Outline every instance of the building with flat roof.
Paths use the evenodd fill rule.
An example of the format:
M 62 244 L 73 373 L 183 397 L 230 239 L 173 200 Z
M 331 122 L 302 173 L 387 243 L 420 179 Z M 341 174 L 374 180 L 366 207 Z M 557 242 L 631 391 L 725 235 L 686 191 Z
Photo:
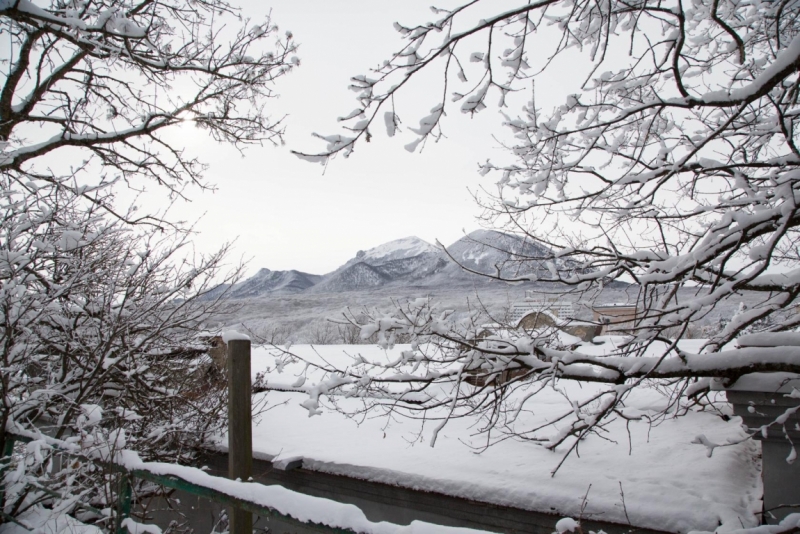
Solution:
M 550 297 L 543 297 L 532 290 L 527 290 L 525 301 L 512 307 L 509 313 L 509 321 L 512 325 L 517 326 L 522 318 L 533 313 L 540 313 L 545 312 L 560 320 L 566 320 L 574 318 L 574 311 L 572 303 L 558 296 Z
M 609 303 L 596 305 L 592 308 L 595 322 L 603 325 L 602 334 L 611 333 L 625 333 L 630 331 L 635 325 L 638 314 L 638 309 L 636 304 L 624 303 Z

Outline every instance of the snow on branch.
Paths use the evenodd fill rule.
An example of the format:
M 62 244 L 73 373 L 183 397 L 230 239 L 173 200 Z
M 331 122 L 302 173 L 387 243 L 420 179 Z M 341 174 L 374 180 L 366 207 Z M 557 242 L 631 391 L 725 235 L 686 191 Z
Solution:
M 715 352 L 748 331 L 788 332 L 800 326 L 800 315 L 792 312 L 800 296 L 799 258 L 800 226 L 800 160 L 797 88 L 800 78 L 800 43 L 795 22 L 800 6 L 763 5 L 759 11 L 734 2 L 711 0 L 691 3 L 610 2 L 607 8 L 587 0 L 533 2 L 512 10 L 492 13 L 488 1 L 468 2 L 450 10 L 436 11 L 436 20 L 414 26 L 396 26 L 402 40 L 399 50 L 371 74 L 355 77 L 359 112 L 342 118 L 355 136 L 321 136 L 330 142 L 325 150 L 300 156 L 323 163 L 338 153 L 349 154 L 377 119 L 392 137 L 398 134 L 401 100 L 408 82 L 423 70 L 438 73 L 444 88 L 405 146 L 413 151 L 429 138 L 437 138 L 454 105 L 471 114 L 487 107 L 489 95 L 499 96 L 508 135 L 503 140 L 508 156 L 501 162 L 487 161 L 481 165 L 481 174 L 496 175 L 496 194 L 489 188 L 477 196 L 484 221 L 513 232 L 546 252 L 532 254 L 508 247 L 515 269 L 480 270 L 465 264 L 469 272 L 515 284 L 534 282 L 582 294 L 600 294 L 613 283 L 632 284 L 638 312 L 630 333 L 644 348 L 710 320 L 718 323 L 705 350 Z M 559 80 L 555 66 L 567 61 L 583 73 L 583 82 L 561 95 L 537 99 L 537 87 Z M 718 321 L 720 312 L 743 299 L 748 301 L 747 309 Z M 763 366 L 774 370 L 787 363 L 772 362 Z M 605 378 L 607 369 L 588 375 Z
M 403 350 L 398 358 L 388 361 L 371 361 L 355 355 L 346 367 L 304 359 L 286 349 L 274 349 L 277 367 L 300 362 L 306 367 L 292 390 L 306 393 L 309 398 L 301 403 L 310 415 L 321 415 L 325 398 L 336 408 L 338 396 L 362 399 L 364 413 L 382 412 L 436 423 L 429 441 L 432 447 L 437 434 L 450 420 L 467 417 L 480 421 L 479 434 L 487 434 L 487 445 L 515 437 L 532 441 L 549 449 L 563 449 L 565 458 L 577 450 L 581 440 L 591 435 L 602 435 L 603 426 L 616 419 L 652 423 L 677 411 L 686 411 L 692 406 L 714 405 L 706 399 L 713 381 L 731 385 L 755 372 L 800 374 L 800 346 L 751 346 L 690 354 L 668 340 L 641 342 L 630 336 L 604 348 L 561 333 L 557 326 L 528 330 L 494 325 L 488 334 L 480 313 L 466 317 L 439 311 L 430 299 L 416 299 L 396 303 L 393 311 L 364 310 L 355 315 L 348 311 L 344 318 L 361 329 L 362 337 L 376 336 L 381 347 L 390 348 L 397 342 L 410 343 L 410 350 Z M 537 395 L 546 388 L 558 390 L 563 380 L 587 383 L 587 395 L 579 399 L 568 399 L 563 415 L 533 429 L 520 426 L 518 414 L 535 406 Z M 670 400 L 665 406 L 648 414 L 629 410 L 625 401 L 632 391 L 645 385 L 667 389 Z M 770 424 L 782 425 L 798 408 L 794 408 Z M 719 445 L 706 438 L 697 439 L 711 451 Z M 309 382 L 309 373 L 317 380 Z
M 296 47 L 290 32 L 282 36 L 270 18 L 260 23 L 245 22 L 239 27 L 225 23 L 239 15 L 236 10 L 222 0 L 187 4 L 181 0 L 164 3 L 94 0 L 87 2 L 54 2 L 42 8 L 28 0 L 0 3 L 0 22 L 12 41 L 5 58 L 11 68 L 0 89 L 0 143 L 0 170 L 23 183 L 33 180 L 56 180 L 54 173 L 40 162 L 42 157 L 64 147 L 78 147 L 103 167 L 121 177 L 146 176 L 180 194 L 184 182 L 201 184 L 202 164 L 184 154 L 183 149 L 159 135 L 163 130 L 183 124 L 207 130 L 214 139 L 241 147 L 266 141 L 279 142 L 282 134 L 281 120 L 270 119 L 264 108 L 265 100 L 274 96 L 274 82 L 297 66 Z M 38 138 L 21 132 L 39 131 Z

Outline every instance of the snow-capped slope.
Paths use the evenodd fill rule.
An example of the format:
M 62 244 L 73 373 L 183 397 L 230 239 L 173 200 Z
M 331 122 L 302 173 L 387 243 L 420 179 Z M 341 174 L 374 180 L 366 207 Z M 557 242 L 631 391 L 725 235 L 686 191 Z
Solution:
M 376 268 L 388 278 L 394 281 L 402 279 L 408 281 L 416 281 L 424 279 L 444 268 L 448 262 L 441 252 L 438 250 L 435 252 L 428 252 L 408 258 L 395 259 L 378 265 Z
M 322 277 L 318 275 L 309 274 L 294 270 L 286 271 L 273 271 L 264 268 L 259 270 L 255 275 L 238 284 L 232 289 L 230 294 L 231 298 L 251 298 L 266 294 L 288 294 L 301 292 L 316 284 Z
M 310 289 L 311 292 L 320 293 L 331 293 L 372 288 L 381 286 L 387 283 L 389 279 L 375 267 L 363 262 L 359 262 L 354 264 L 348 264 L 344 267 L 330 274 L 325 276 L 321 282 Z
M 553 259 L 553 252 L 545 246 L 530 239 L 491 230 L 476 230 L 446 248 L 452 259 L 449 263 L 447 269 L 452 276 L 465 276 L 463 267 L 473 271 L 494 275 L 500 273 L 506 278 L 521 277 L 531 277 L 544 280 L 551 278 L 551 273 L 546 263 L 553 262 L 554 267 L 562 268 L 560 261 Z
M 423 279 L 446 264 L 441 251 L 436 247 L 416 237 L 409 237 L 392 241 L 365 251 L 359 251 L 356 256 L 335 271 L 325 276 L 323 281 L 310 290 L 315 293 L 349 291 L 365 289 L 391 284 Z
M 358 251 L 355 258 L 348 261 L 344 267 L 359 262 L 363 262 L 373 266 L 379 266 L 395 260 L 411 258 L 417 256 L 428 253 L 438 254 L 440 251 L 437 247 L 419 238 L 413 236 L 391 241 L 365 251 Z
M 452 258 L 438 247 L 416 237 L 398 239 L 358 253 L 335 271 L 322 276 L 293 271 L 272 271 L 263 268 L 257 274 L 234 287 L 230 293 L 230 298 L 257 298 L 262 295 L 304 293 L 332 293 L 361 290 L 387 286 L 400 288 L 410 286 L 436 289 L 486 283 L 489 279 L 465 271 L 462 267 L 481 273 L 496 274 L 498 269 L 506 277 L 525 276 L 545 280 L 551 276 L 545 261 L 552 261 L 553 255 L 549 249 L 533 241 L 495 231 L 480 230 L 471 233 L 452 244 L 447 250 Z

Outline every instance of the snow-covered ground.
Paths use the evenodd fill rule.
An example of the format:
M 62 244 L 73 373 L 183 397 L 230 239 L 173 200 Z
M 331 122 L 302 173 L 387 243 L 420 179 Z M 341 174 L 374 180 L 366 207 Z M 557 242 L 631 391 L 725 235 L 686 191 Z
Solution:
M 512 286 L 497 283 L 479 287 L 443 284 L 439 287 L 381 287 L 366 291 L 355 291 L 339 293 L 301 293 L 289 295 L 269 295 L 232 301 L 215 326 L 223 330 L 229 328 L 241 329 L 280 344 L 290 341 L 294 343 L 326 343 L 320 339 L 322 331 L 330 330 L 332 340 L 340 340 L 336 325 L 329 320 L 342 321 L 344 310 L 349 309 L 357 313 L 363 308 L 392 311 L 396 308 L 392 302 L 431 296 L 440 310 L 453 309 L 456 313 L 454 318 L 467 317 L 467 310 L 485 307 L 491 317 L 487 317 L 485 322 L 493 322 L 504 318 L 507 312 L 516 304 L 525 304 L 525 286 Z M 754 302 L 755 296 L 745 293 L 739 298 L 722 303 L 710 313 L 701 324 L 718 324 L 731 318 L 743 301 L 748 307 Z M 605 289 L 599 302 L 633 302 L 636 298 L 637 289 L 633 285 L 629 291 L 618 289 Z M 571 297 L 565 297 L 565 301 L 572 302 L 577 320 L 588 320 L 592 319 L 591 302 L 577 302 Z M 690 299 L 692 292 L 687 290 L 679 296 Z
M 262 415 L 253 430 L 255 455 L 276 460 L 302 456 L 304 468 L 532 510 L 576 517 L 586 494 L 588 503 L 583 514 L 597 520 L 627 523 L 626 515 L 635 526 L 678 532 L 693 530 L 727 530 L 755 525 L 761 497 L 759 446 L 751 441 L 717 449 L 709 459 L 704 447 L 691 443 L 699 433 L 718 443 L 744 436 L 738 417 L 727 422 L 711 412 L 692 412 L 680 418 L 669 418 L 654 427 L 640 421 L 629 424 L 629 435 L 622 420 L 608 425 L 607 440 L 591 435 L 554 475 L 550 475 L 564 455 L 562 448 L 552 452 L 534 443 L 508 439 L 479 453 L 469 447 L 483 444 L 471 420 L 462 419 L 448 423 L 432 449 L 428 444 L 433 428 L 408 419 L 373 416 L 351 417 L 331 409 L 314 418 L 299 404 L 307 398 L 303 393 L 272 391 L 266 394 L 270 409 Z M 356 353 L 369 360 L 390 359 L 409 347 L 399 346 L 388 352 L 373 346 L 292 346 L 291 350 L 304 358 L 343 365 Z M 526 423 L 549 420 L 569 409 L 562 392 L 575 399 L 591 394 L 595 387 L 562 380 L 557 387 L 541 393 L 532 413 L 525 414 Z M 292 387 L 306 365 L 292 363 L 278 372 L 269 349 L 253 349 L 253 373 L 264 372 L 270 385 Z M 662 393 L 651 388 L 633 392 L 627 407 L 651 414 L 666 402 Z M 361 405 L 360 400 L 339 398 L 337 402 L 344 412 L 356 412 Z M 701 342 L 688 340 L 685 350 L 697 349 Z M 312 372 L 305 386 L 315 381 Z
M 22 525 L 9 522 L 0 523 L 0 534 L 28 534 L 33 531 L 39 534 L 100 534 L 104 532 L 101 528 L 83 523 L 71 516 L 63 513 L 57 514 L 51 510 L 41 506 L 36 506 L 15 518 Z

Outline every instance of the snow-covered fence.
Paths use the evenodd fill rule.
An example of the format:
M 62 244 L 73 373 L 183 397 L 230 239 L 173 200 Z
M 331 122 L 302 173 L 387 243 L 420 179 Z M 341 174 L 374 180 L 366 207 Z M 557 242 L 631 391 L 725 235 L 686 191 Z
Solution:
M 800 397 L 800 374 L 780 373 L 754 373 L 741 377 L 731 386 L 724 389 L 736 415 L 741 416 L 744 424 L 762 445 L 762 466 L 764 522 L 776 524 L 791 514 L 800 512 L 800 462 L 796 462 L 797 454 L 796 447 L 800 446 L 800 407 L 797 402 Z M 737 339 L 738 346 L 746 348 L 788 348 L 800 346 L 800 336 L 796 333 L 763 333 L 743 336 Z
M 142 479 L 168 488 L 180 490 L 238 509 L 266 517 L 276 517 L 291 524 L 306 526 L 314 521 L 305 521 L 265 504 L 260 492 L 251 486 L 265 486 L 211 476 L 196 468 L 156 462 L 142 462 L 132 451 L 118 451 L 116 460 L 109 462 L 74 453 L 74 447 L 63 447 L 63 451 L 74 457 L 103 465 L 112 471 L 122 475 L 117 495 L 117 534 L 125 534 L 128 530 L 132 494 L 131 487 L 134 479 Z M 6 433 L 6 453 L 13 451 L 14 442 L 30 443 L 38 440 L 28 435 Z M 354 533 L 352 529 L 329 527 L 330 532 Z M 48 445 L 58 447 L 59 441 L 40 436 Z M 5 518 L 13 521 L 12 517 Z
M 122 450 L 114 453 L 113 462 L 79 453 L 79 445 L 41 435 L 7 433 L 8 442 L 20 441 L 29 443 L 39 441 L 60 449 L 71 456 L 101 465 L 121 475 L 122 482 L 117 495 L 117 534 L 160 532 L 157 527 L 140 525 L 130 518 L 131 486 L 134 479 L 141 479 L 170 488 L 184 491 L 218 503 L 264 517 L 274 518 L 301 531 L 314 530 L 325 533 L 356 534 L 398 534 L 402 532 L 449 534 L 478 534 L 484 531 L 465 528 L 449 527 L 417 521 L 405 526 L 384 522 L 371 522 L 358 507 L 292 491 L 277 485 L 265 485 L 213 476 L 197 468 L 157 462 L 143 462 L 135 452 Z M 91 506 L 80 505 L 95 512 Z
M 372 523 L 358 507 L 292 491 L 281 486 L 267 486 L 249 481 L 252 473 L 252 422 L 250 358 L 251 354 L 250 339 L 235 332 L 226 332 L 223 338 L 227 348 L 227 364 L 229 387 L 229 479 L 211 475 L 198 468 L 158 462 L 143 462 L 135 451 L 115 449 L 107 443 L 87 447 L 73 439 L 63 440 L 21 429 L 5 433 L 4 446 L 0 460 L 0 481 L 4 478 L 17 442 L 29 443 L 29 450 L 43 448 L 56 449 L 82 462 L 95 464 L 118 476 L 119 483 L 116 489 L 116 505 L 113 511 L 115 534 L 160 534 L 160 528 L 153 525 L 141 525 L 130 518 L 135 479 L 140 479 L 168 488 L 182 491 L 229 507 L 231 522 L 229 532 L 251 532 L 253 515 L 275 519 L 301 531 L 313 530 L 326 533 L 393 534 L 400 531 L 409 532 L 409 527 L 384 522 Z M 482 532 L 470 529 L 445 527 L 414 521 L 410 527 L 410 531 L 465 534 Z M 76 500 L 74 505 L 102 517 L 109 513 Z M 3 521 L 10 521 L 29 531 L 34 529 L 13 517 L 6 515 L 0 506 Z M 4 496 L 0 492 L 0 505 Z

